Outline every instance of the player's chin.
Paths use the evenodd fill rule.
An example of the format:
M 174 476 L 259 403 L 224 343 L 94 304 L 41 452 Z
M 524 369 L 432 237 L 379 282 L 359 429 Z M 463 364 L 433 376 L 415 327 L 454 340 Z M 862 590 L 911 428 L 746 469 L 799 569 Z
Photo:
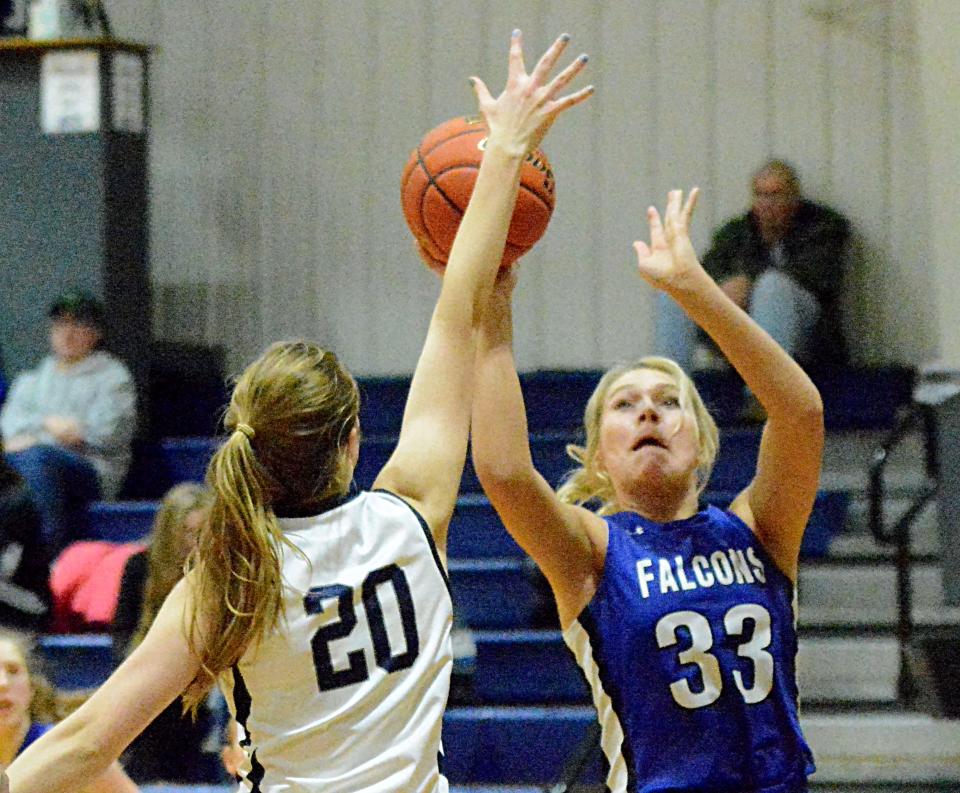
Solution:
M 684 483 L 688 477 L 686 472 L 679 470 L 665 454 L 651 454 L 638 463 L 636 475 L 637 483 L 646 487 L 674 489 L 679 485 Z

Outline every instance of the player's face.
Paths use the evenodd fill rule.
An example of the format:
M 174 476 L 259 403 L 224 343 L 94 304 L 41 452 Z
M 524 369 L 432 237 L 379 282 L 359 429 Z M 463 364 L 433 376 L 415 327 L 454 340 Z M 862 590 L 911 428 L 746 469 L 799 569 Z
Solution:
M 661 371 L 642 368 L 625 373 L 612 384 L 606 396 L 601 417 L 598 451 L 598 460 L 602 469 L 609 475 L 618 494 L 628 491 L 638 484 L 650 488 L 664 487 L 685 491 L 694 483 L 699 454 L 695 415 L 681 406 L 680 389 L 671 376 Z
M 0 725 L 9 726 L 20 724 L 28 718 L 28 713 L 33 694 L 29 674 L 23 654 L 14 642 L 7 639 L 0 639 Z
M 100 340 L 100 331 L 94 326 L 84 322 L 80 322 L 68 316 L 64 316 L 53 320 L 50 332 L 50 339 L 51 349 L 55 357 L 63 363 L 75 363 L 81 360 L 94 351 Z

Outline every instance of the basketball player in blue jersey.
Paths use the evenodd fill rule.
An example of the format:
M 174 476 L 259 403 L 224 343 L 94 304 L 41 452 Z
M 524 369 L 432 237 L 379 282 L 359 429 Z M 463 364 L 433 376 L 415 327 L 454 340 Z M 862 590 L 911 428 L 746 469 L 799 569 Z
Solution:
M 509 284 L 492 294 L 479 341 L 472 436 L 473 460 L 482 485 L 508 530 L 540 566 L 554 593 L 565 640 L 585 673 L 602 727 L 601 748 L 608 764 L 606 786 L 616 793 L 697 791 L 703 793 L 792 793 L 805 790 L 814 762 L 799 727 L 795 661 L 797 646 L 794 607 L 799 548 L 818 485 L 824 432 L 819 392 L 795 362 L 717 287 L 700 265 L 687 233 L 698 192 L 694 189 L 685 205 L 680 190 L 670 193 L 663 223 L 656 209 L 649 209 L 651 243 L 635 242 L 640 274 L 648 283 L 670 295 L 713 338 L 763 406 L 768 416 L 752 483 L 724 510 L 698 505 L 716 456 L 718 432 L 691 381 L 673 361 L 655 357 L 612 369 L 602 377 L 585 410 L 586 446 L 570 449 L 581 465 L 556 494 L 532 466 L 523 402 L 513 359 Z
M 569 39 L 560 37 L 527 75 L 518 31 L 510 47 L 507 87 L 495 100 L 480 79 L 472 80 L 489 134 L 471 201 L 460 226 L 409 393 L 398 444 L 370 492 L 347 496 L 359 451 L 358 386 L 334 354 L 306 341 L 274 344 L 237 381 L 224 422 L 230 434 L 207 471 L 215 495 L 208 524 L 201 529 L 192 568 L 170 594 L 141 644 L 84 706 L 25 751 L 8 770 L 12 793 L 58 793 L 102 772 L 144 727 L 180 693 L 194 707 L 218 678 L 239 726 L 246 753 L 240 789 L 252 793 L 442 793 L 449 788 L 438 766 L 441 720 L 450 683 L 452 611 L 445 570 L 445 541 L 466 454 L 477 329 L 500 264 L 518 188 L 521 165 L 561 112 L 588 98 L 592 88 L 561 95 L 587 61 L 582 56 L 551 80 L 548 76 Z

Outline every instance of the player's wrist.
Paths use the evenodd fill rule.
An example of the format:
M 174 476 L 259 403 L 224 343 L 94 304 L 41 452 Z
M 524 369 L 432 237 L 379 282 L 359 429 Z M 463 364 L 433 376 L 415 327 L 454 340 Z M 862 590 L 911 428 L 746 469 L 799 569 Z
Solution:
M 516 164 L 517 168 L 527 156 L 527 147 L 515 141 L 504 140 L 492 135 L 488 137 L 484 151 L 484 159 L 490 158 L 499 160 L 505 163 Z

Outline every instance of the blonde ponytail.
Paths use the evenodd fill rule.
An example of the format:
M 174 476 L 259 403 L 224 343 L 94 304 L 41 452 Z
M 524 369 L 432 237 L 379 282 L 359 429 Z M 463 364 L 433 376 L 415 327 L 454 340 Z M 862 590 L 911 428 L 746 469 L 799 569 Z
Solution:
M 207 467 L 207 482 L 214 494 L 210 517 L 201 530 L 191 565 L 197 571 L 193 579 L 194 610 L 188 624 L 188 640 L 202 667 L 183 695 L 185 707 L 195 709 L 218 676 L 235 664 L 284 618 L 281 561 L 283 547 L 300 552 L 283 534 L 277 515 L 320 513 L 326 503 L 347 493 L 353 469 L 346 449 L 350 432 L 357 423 L 360 401 L 355 381 L 332 354 L 308 342 L 275 343 L 245 371 L 236 384 L 224 422 L 230 433 Z
M 239 660 L 246 648 L 276 624 L 281 614 L 280 560 L 277 549 L 283 537 L 275 515 L 266 504 L 257 463 L 249 442 L 240 432 L 233 432 L 214 456 L 208 469 L 207 480 L 215 495 L 209 518 L 200 534 L 195 555 L 198 574 L 195 579 L 194 596 L 202 608 L 202 621 L 196 612 L 192 615 L 188 637 L 202 637 L 202 646 L 194 648 L 201 660 L 201 670 L 183 694 L 186 708 L 197 708 L 221 671 L 231 667 Z

